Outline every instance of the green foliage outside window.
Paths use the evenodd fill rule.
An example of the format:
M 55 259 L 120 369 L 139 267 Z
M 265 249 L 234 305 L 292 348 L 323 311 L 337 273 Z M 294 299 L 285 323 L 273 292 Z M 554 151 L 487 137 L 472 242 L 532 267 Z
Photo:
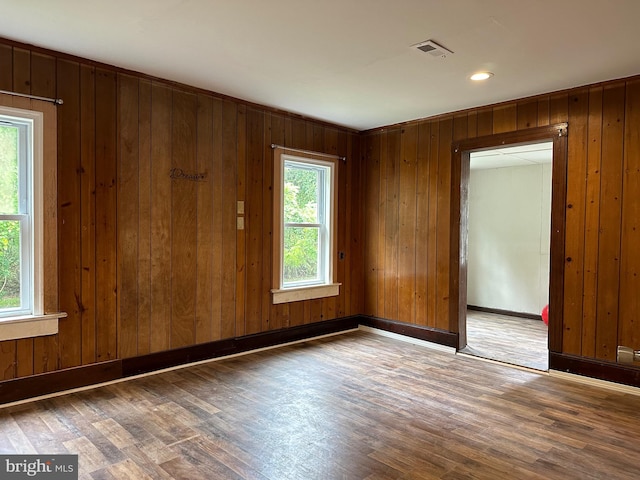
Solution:
M 20 232 L 19 221 L 0 221 L 0 308 L 20 306 Z M 18 213 L 18 153 L 17 149 L 18 131 L 15 127 L 0 126 L 0 213 L 13 214 Z
M 306 223 L 319 224 L 318 200 L 319 184 L 319 172 L 315 170 L 291 167 L 285 167 L 284 190 L 284 222 L 300 224 Z M 318 227 L 284 227 L 284 270 L 283 275 L 285 283 L 314 280 L 318 278 L 319 232 Z

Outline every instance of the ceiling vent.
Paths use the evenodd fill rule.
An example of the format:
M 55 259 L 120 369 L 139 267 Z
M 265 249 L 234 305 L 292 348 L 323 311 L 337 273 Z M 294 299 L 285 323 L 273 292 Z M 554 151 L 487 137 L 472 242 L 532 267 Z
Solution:
M 428 40 L 423 42 L 413 45 L 413 47 L 423 52 L 435 57 L 445 58 L 448 56 L 453 54 L 453 52 L 440 45 L 432 40 Z

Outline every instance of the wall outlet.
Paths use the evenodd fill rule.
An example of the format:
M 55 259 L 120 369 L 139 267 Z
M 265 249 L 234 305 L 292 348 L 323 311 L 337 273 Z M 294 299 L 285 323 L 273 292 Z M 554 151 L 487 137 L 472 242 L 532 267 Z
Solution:
M 632 363 L 635 361 L 640 361 L 640 351 L 635 351 L 631 348 L 624 346 L 617 346 L 617 363 Z

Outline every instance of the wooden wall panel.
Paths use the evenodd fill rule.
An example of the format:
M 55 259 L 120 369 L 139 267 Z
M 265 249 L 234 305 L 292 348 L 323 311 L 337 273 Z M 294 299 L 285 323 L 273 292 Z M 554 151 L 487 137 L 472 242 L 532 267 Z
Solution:
M 416 323 L 423 326 L 428 324 L 428 303 L 430 299 L 428 293 L 429 280 L 428 276 L 429 260 L 428 256 L 429 242 L 429 232 L 430 168 L 430 158 L 431 122 L 421 122 L 418 126 L 416 152 L 416 222 L 415 243 L 416 247 L 415 254 L 415 269 Z
M 366 273 L 363 311 L 367 314 L 392 319 L 396 304 L 388 289 L 379 288 L 397 281 L 399 272 L 388 268 L 389 252 L 398 247 L 402 265 L 415 261 L 416 316 L 414 320 L 406 307 L 400 309 L 399 321 L 455 332 L 455 323 L 448 325 L 448 284 L 451 274 L 448 252 L 451 172 L 450 157 L 451 141 L 565 122 L 569 123 L 567 181 L 558 186 L 566 193 L 565 218 L 565 275 L 560 294 L 564 308 L 564 324 L 553 347 L 564 353 L 614 362 L 616 345 L 625 345 L 640 349 L 637 322 L 640 306 L 635 298 L 640 267 L 637 254 L 638 208 L 638 183 L 640 147 L 639 80 L 633 79 L 625 82 L 617 81 L 464 112 L 452 118 L 448 116 L 408 123 L 398 128 L 416 127 L 418 132 L 416 178 L 400 174 L 400 182 L 395 184 L 395 172 L 389 166 L 404 160 L 406 135 L 402 135 L 400 153 L 389 147 L 390 131 L 382 129 L 364 133 L 362 142 L 367 154 L 364 168 L 367 189 L 364 195 Z M 408 228 L 401 219 L 398 231 L 389 231 L 395 225 L 387 210 L 389 200 L 398 195 L 403 210 L 406 206 L 407 192 L 414 188 L 415 223 Z M 413 259 L 404 258 L 415 241 L 415 255 Z
M 216 247 L 220 248 L 220 239 L 217 243 L 214 238 L 219 229 L 215 228 L 214 211 L 214 189 L 219 183 L 219 174 L 214 173 L 213 162 L 213 100 L 207 96 L 199 95 L 197 101 L 196 165 L 194 171 L 206 175 L 205 180 L 197 184 L 196 219 L 196 261 L 195 284 L 195 343 L 201 343 L 213 341 L 214 302 L 212 297 L 216 286 L 219 290 L 219 285 L 214 285 L 214 251 Z
M 602 87 L 590 88 L 589 96 L 588 132 L 587 153 L 587 168 L 585 212 L 584 263 L 582 322 L 581 355 L 594 358 L 596 346 L 596 330 L 598 275 L 597 269 L 598 261 L 600 199 L 602 123 L 602 111 L 603 91 Z
M 0 45 L 0 90 L 12 91 L 13 87 L 13 48 L 8 45 Z
M 246 117 L 246 187 L 245 216 L 246 248 L 245 267 L 242 271 L 246 277 L 246 296 L 244 325 L 246 334 L 258 333 L 262 330 L 263 272 L 262 265 L 263 243 L 269 243 L 269 237 L 263 238 L 263 203 L 264 125 L 264 112 L 252 109 L 248 109 Z M 265 320 L 269 317 L 270 309 L 265 314 Z
M 386 197 L 384 212 L 385 218 L 385 245 L 384 270 L 385 274 L 384 281 L 384 319 L 399 320 L 398 311 L 398 253 L 400 248 L 399 241 L 399 213 L 400 171 L 400 149 L 401 145 L 400 130 L 396 129 L 387 132 L 387 152 L 385 158 L 385 171 Z
M 365 239 L 364 250 L 365 274 L 364 307 L 363 314 L 374 316 L 381 316 L 378 311 L 378 293 L 379 248 L 378 244 L 380 240 L 379 227 L 380 169 L 380 135 L 370 135 L 364 141 L 364 159 L 363 163 L 365 192 L 363 196 L 365 213 Z
M 568 139 L 569 145 L 567 165 L 567 201 L 565 213 L 566 225 L 564 305 L 563 320 L 563 329 L 567 334 L 563 336 L 563 352 L 573 354 L 579 354 L 581 349 L 581 335 L 583 292 L 583 277 L 585 198 L 587 151 L 588 91 L 584 89 L 571 95 L 569 106 L 569 122 L 571 130 Z
M 223 305 L 228 304 L 228 299 L 223 296 L 223 287 L 222 283 L 223 273 L 224 244 L 223 227 L 223 204 L 227 203 L 223 193 L 224 186 L 222 145 L 223 105 L 221 100 L 213 98 L 212 113 L 212 147 L 213 163 L 210 177 L 213 185 L 212 214 L 212 237 L 208 240 L 212 245 L 213 258 L 212 263 L 212 305 L 211 338 L 216 339 L 224 338 L 221 332 L 222 326 L 222 317 Z
M 274 171 L 272 162 L 270 161 L 273 150 L 270 143 L 277 143 L 272 140 L 272 129 L 273 115 L 265 113 L 264 120 L 263 136 L 261 140 L 262 160 L 261 168 L 262 172 L 262 232 L 262 273 L 261 310 L 262 314 L 261 331 L 265 331 L 279 328 L 273 318 L 274 309 L 272 309 L 271 293 L 270 293 L 272 277 L 273 231 L 273 177 Z M 281 124 L 276 123 L 276 127 Z
M 95 254 L 96 244 L 96 146 L 96 96 L 95 67 L 82 65 L 80 69 L 80 96 L 81 100 L 80 113 L 81 147 L 80 194 L 80 210 L 82 238 L 81 243 L 81 295 L 82 363 L 87 364 L 96 362 L 96 258 Z
M 246 328 L 246 317 L 245 313 L 246 309 L 246 295 L 247 281 L 245 268 L 247 260 L 246 253 L 247 242 L 246 241 L 248 222 L 245 213 L 244 222 L 244 228 L 238 228 L 236 238 L 236 293 L 235 297 L 236 301 L 235 315 L 236 315 L 234 332 L 236 336 L 240 336 L 244 335 Z M 245 211 L 248 212 L 246 190 L 247 172 L 246 165 L 247 161 L 246 157 L 247 153 L 246 136 L 246 107 L 242 105 L 237 109 L 236 154 L 237 162 L 236 183 L 237 187 L 236 192 L 236 200 L 245 202 Z M 236 212 L 236 205 L 234 205 L 234 215 Z
M 171 187 L 171 348 L 193 345 L 195 341 L 195 300 L 197 272 L 196 218 L 197 192 L 199 183 L 181 178 L 172 178 Z M 196 175 L 196 126 L 197 96 L 191 93 L 174 90 L 172 104 L 172 142 L 171 169 L 179 169 L 187 175 Z
M 139 241 L 138 237 L 139 207 L 139 145 L 139 82 L 137 78 L 126 75 L 118 75 L 118 179 L 118 255 L 122 263 L 118 271 L 118 346 L 120 359 L 137 355 L 139 283 L 138 268 L 138 259 L 142 253 L 138 251 Z
M 58 302 L 69 317 L 61 319 L 59 335 L 0 343 L 0 373 L 6 379 L 112 359 L 163 351 L 171 348 L 361 313 L 449 331 L 450 259 L 451 141 L 569 121 L 569 150 L 566 249 L 573 262 L 564 281 L 566 322 L 561 347 L 567 353 L 613 361 L 617 343 L 640 349 L 636 319 L 640 311 L 635 299 L 638 265 L 636 251 L 639 130 L 637 78 L 516 101 L 358 134 L 340 128 L 100 65 L 2 41 L 0 45 L 0 88 L 65 99 L 58 109 Z M 339 165 L 339 249 L 345 251 L 345 261 L 337 266 L 342 291 L 338 298 L 270 305 L 272 143 L 347 156 L 347 163 Z M 207 172 L 206 183 L 171 181 L 171 166 Z M 236 200 L 246 201 L 245 230 L 236 230 Z
M 59 321 L 59 346 L 60 367 L 65 368 L 81 365 L 82 330 L 81 325 L 81 187 L 80 114 L 80 69 L 78 63 L 66 60 L 58 60 L 56 69 L 57 77 L 57 96 L 64 99 L 64 105 L 58 107 L 58 229 L 59 237 L 58 252 L 60 283 L 60 309 L 67 313 L 67 317 Z
M 229 338 L 236 335 L 236 284 L 243 280 L 237 280 L 236 243 L 236 200 L 245 198 L 239 196 L 236 189 L 238 173 L 237 149 L 238 105 L 226 100 L 223 104 L 222 117 L 222 137 L 221 141 L 222 155 L 222 184 L 223 188 L 221 224 L 222 230 L 222 300 L 221 313 L 221 338 Z
M 405 127 L 401 132 L 401 138 L 399 174 L 399 185 L 404 186 L 398 193 L 398 236 L 404 240 L 399 243 L 398 254 L 398 317 L 414 324 L 416 320 L 416 247 L 417 240 L 416 235 L 417 155 L 417 126 L 413 124 Z
M 640 224 L 640 129 L 636 127 L 640 124 L 640 81 L 636 80 L 627 84 L 625 103 L 624 162 L 623 170 L 622 203 L 622 231 L 620 271 L 619 324 L 618 344 L 631 347 L 637 350 L 640 343 L 640 320 L 638 316 L 640 309 L 640 301 L 638 293 L 640 292 Z
M 618 334 L 620 271 L 620 260 L 622 187 L 625 96 L 624 84 L 614 84 L 605 88 L 603 95 L 603 125 L 599 229 L 600 233 L 598 255 L 598 267 L 599 286 L 597 296 L 596 339 L 596 357 L 605 360 L 615 360 Z
M 138 202 L 138 250 L 139 254 L 137 270 L 138 274 L 137 285 L 138 292 L 137 313 L 137 355 L 149 354 L 151 350 L 150 342 L 151 338 L 151 314 L 152 310 L 151 299 L 151 211 L 152 207 L 151 200 L 152 185 L 151 144 L 152 139 L 151 132 L 152 88 L 150 81 L 140 80 L 138 84 L 138 167 L 138 198 L 133 200 Z
M 451 175 L 451 145 L 453 138 L 453 118 L 449 117 L 441 121 L 439 125 L 437 192 L 436 249 L 436 310 L 435 327 L 442 330 L 449 330 L 449 285 L 450 231 L 449 227 L 450 221 Z
M 95 163 L 96 229 L 95 233 L 96 243 L 95 247 L 96 263 L 96 285 L 100 286 L 96 294 L 96 357 L 98 362 L 117 358 L 117 263 L 117 234 L 117 107 L 117 82 L 115 72 L 103 69 L 96 69 L 96 144 Z
M 151 107 L 151 168 L 150 253 L 151 314 L 150 319 L 150 353 L 170 349 L 171 279 L 171 181 L 168 173 L 171 168 L 172 93 L 170 88 L 154 82 L 152 86 Z

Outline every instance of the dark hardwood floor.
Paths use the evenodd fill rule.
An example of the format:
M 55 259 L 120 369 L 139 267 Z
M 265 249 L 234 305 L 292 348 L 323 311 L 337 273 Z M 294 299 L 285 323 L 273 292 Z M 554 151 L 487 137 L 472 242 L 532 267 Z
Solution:
M 78 453 L 82 479 L 323 479 L 628 479 L 640 477 L 640 397 L 434 350 L 366 332 L 359 331 L 130 380 L 92 390 L 0 409 L 0 453 Z
M 467 354 L 543 371 L 548 371 L 548 327 L 542 321 L 505 315 L 468 310 L 467 315 L 467 347 L 460 352 Z

